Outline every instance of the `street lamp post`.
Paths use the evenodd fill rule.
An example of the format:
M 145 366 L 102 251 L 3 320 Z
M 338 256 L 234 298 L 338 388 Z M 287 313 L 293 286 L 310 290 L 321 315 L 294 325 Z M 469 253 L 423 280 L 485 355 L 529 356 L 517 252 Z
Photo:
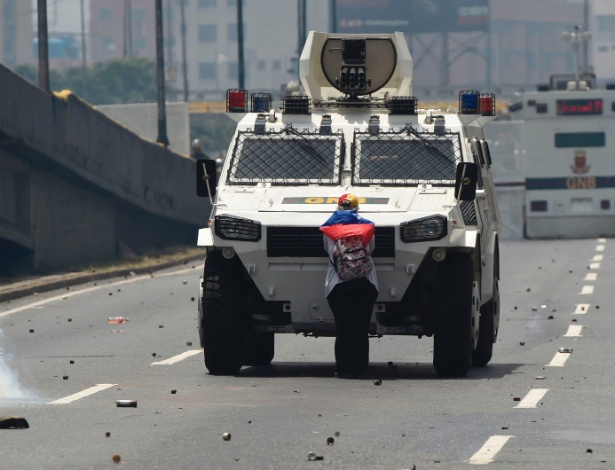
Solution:
M 166 110 L 165 105 L 165 90 L 164 67 L 163 42 L 162 15 L 162 0 L 156 0 L 156 48 L 157 70 L 157 88 L 158 110 L 158 133 L 157 142 L 167 146 L 169 145 L 169 141 L 167 135 Z
M 575 79 L 578 89 L 579 83 L 579 46 L 583 43 L 585 43 L 591 39 L 591 34 L 589 31 L 585 31 L 581 32 L 579 26 L 575 26 L 572 32 L 566 31 L 562 33 L 562 38 L 566 41 L 571 43 L 572 49 L 574 54 L 575 70 Z

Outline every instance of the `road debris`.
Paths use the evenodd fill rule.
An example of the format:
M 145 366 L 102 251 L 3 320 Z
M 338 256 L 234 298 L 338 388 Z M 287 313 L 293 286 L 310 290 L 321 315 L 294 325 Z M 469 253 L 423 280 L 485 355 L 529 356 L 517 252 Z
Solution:
M 320 456 L 315 453 L 316 452 L 310 451 L 308 454 L 308 460 L 311 461 L 315 461 L 322 460 L 325 458 L 322 456 Z
M 109 317 L 108 319 L 108 323 L 111 324 L 121 324 L 125 323 L 129 321 L 129 318 L 122 316 L 117 316 L 113 317 Z
M 137 407 L 137 401 L 135 400 L 122 399 L 120 400 L 116 400 L 116 406 L 119 407 Z
M 231 434 L 228 432 L 226 432 L 222 434 L 222 437 L 224 441 L 230 441 L 231 439 Z
M 26 429 L 30 427 L 26 419 L 22 417 L 10 416 L 0 416 L 0 429 Z
M 382 380 L 381 379 L 377 379 L 373 381 L 373 384 L 377 386 L 380 386 L 382 384 Z
M 558 352 L 561 353 L 571 353 L 573 352 L 573 348 L 569 347 L 560 347 L 559 349 L 558 347 Z
M 121 456 L 118 454 L 114 454 L 112 458 L 113 463 L 115 463 L 117 464 L 121 462 Z
M 111 433 L 109 432 L 105 432 L 105 436 L 106 438 L 110 437 Z
M 334 445 L 335 441 L 336 440 L 332 437 L 328 437 L 326 441 L 327 445 L 330 446 Z

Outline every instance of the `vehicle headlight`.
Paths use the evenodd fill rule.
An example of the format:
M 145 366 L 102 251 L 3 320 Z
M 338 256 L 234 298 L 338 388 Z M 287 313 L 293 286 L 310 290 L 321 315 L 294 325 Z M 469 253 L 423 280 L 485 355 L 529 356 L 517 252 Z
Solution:
M 442 216 L 434 216 L 420 219 L 409 222 L 402 223 L 400 226 L 400 236 L 402 241 L 406 243 L 437 240 L 441 239 L 447 235 L 447 219 Z
M 217 216 L 215 219 L 215 231 L 216 235 L 223 239 L 229 240 L 248 241 L 259 241 L 261 237 L 261 226 L 260 222 L 242 218 L 227 216 Z

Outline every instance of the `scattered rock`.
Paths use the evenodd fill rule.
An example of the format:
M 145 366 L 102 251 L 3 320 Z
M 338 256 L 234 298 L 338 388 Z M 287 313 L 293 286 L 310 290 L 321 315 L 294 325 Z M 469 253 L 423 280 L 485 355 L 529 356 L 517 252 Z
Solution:
M 544 380 L 545 378 L 545 376 L 536 376 L 536 380 Z
M 22 417 L 10 416 L 0 416 L 0 429 L 26 429 L 30 427 L 26 419 Z
M 327 445 L 330 446 L 334 445 L 335 441 L 336 440 L 332 437 L 328 437 L 326 441 Z
M 118 454 L 114 454 L 112 458 L 113 463 L 115 463 L 117 464 L 121 462 L 121 456 Z
M 373 381 L 374 385 L 379 386 L 382 384 L 382 380 L 381 379 L 377 379 Z
M 526 345 L 525 344 L 525 342 L 520 342 L 519 344 L 522 346 Z
M 176 389 L 172 389 L 171 392 L 171 394 L 176 394 L 177 392 L 177 390 Z
M 559 349 L 558 347 L 558 352 L 563 353 L 571 353 L 573 352 L 573 348 L 569 347 L 560 347 Z
M 550 320 L 554 319 L 554 316 L 553 315 L 549 315 L 547 318 Z
M 230 441 L 231 439 L 231 434 L 227 432 L 226 432 L 222 434 L 222 437 L 224 441 Z
M 159 325 L 159 328 L 164 328 L 164 325 Z
M 124 399 L 120 400 L 116 400 L 116 406 L 119 407 L 137 407 L 137 401 L 135 400 L 129 400 Z
M 63 378 L 63 380 L 68 380 L 69 376 L 68 378 L 68 375 L 64 375 Z
M 513 401 L 517 402 L 522 400 L 521 399 L 520 397 L 519 397 L 513 397 Z
M 29 332 L 30 333 L 34 333 L 34 329 L 30 329 Z
M 593 453 L 593 450 L 591 448 L 587 448 L 589 449 L 586 449 L 586 453 Z
M 109 432 L 105 432 L 105 436 L 106 438 L 110 437 L 111 433 Z
M 339 437 L 340 436 L 340 432 L 338 431 L 337 431 L 334 433 L 335 437 Z
M 322 456 L 320 456 L 315 453 L 311 451 L 311 452 L 308 453 L 308 460 L 311 461 L 315 461 L 322 460 L 325 458 Z

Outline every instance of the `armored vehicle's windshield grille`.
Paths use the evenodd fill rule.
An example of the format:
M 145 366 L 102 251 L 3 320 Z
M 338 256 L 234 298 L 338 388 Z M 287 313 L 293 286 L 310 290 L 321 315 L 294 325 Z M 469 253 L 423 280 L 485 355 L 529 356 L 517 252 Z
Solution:
M 441 186 L 454 186 L 457 163 L 461 161 L 460 139 L 459 134 L 450 132 L 430 133 L 418 132 L 409 126 L 400 131 L 382 132 L 372 136 L 369 132 L 355 132 L 354 141 L 354 160 L 352 181 L 354 185 L 376 185 L 401 186 L 425 183 Z
M 324 249 L 323 242 L 323 236 L 318 227 L 267 227 L 267 257 L 326 257 L 327 255 Z M 375 234 L 375 249 L 372 255 L 375 257 L 395 257 L 395 227 L 376 227 Z
M 257 133 L 250 131 L 239 132 L 234 143 L 232 158 L 228 175 L 228 183 L 232 185 L 254 185 L 258 183 L 270 183 L 274 185 L 305 185 L 309 184 L 328 185 L 340 185 L 340 163 L 344 149 L 343 133 L 321 135 L 315 132 L 299 131 L 290 126 L 279 132 Z

